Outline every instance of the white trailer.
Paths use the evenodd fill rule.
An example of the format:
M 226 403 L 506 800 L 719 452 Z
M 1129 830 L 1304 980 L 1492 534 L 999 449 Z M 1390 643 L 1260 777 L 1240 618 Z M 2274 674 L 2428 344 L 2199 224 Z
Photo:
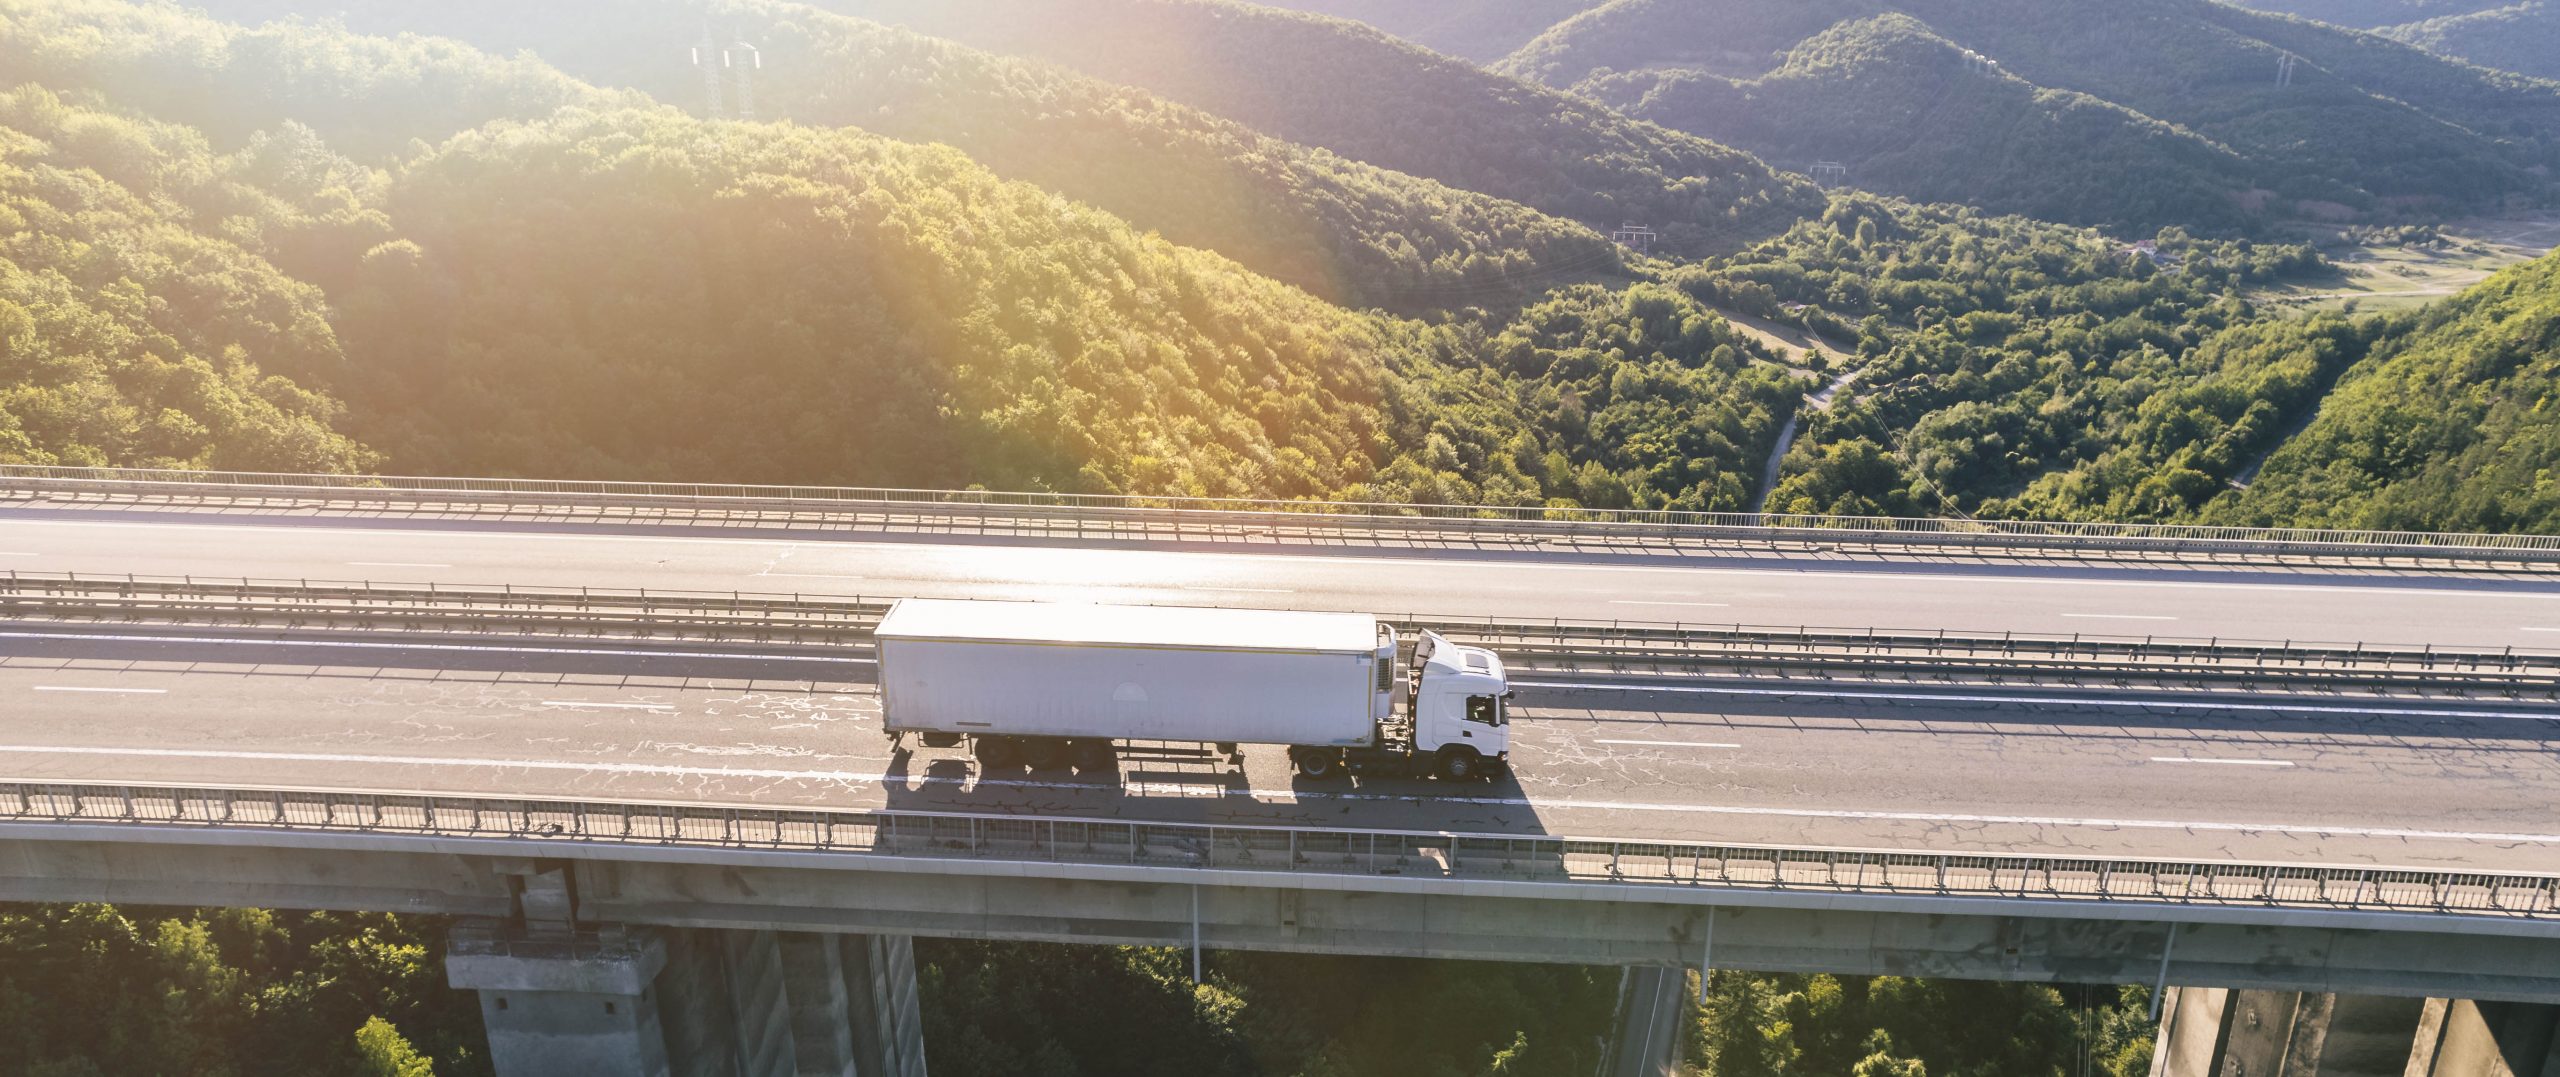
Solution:
M 900 744 L 912 732 L 931 748 L 967 741 L 983 768 L 1101 766 L 1118 747 L 1135 742 L 1207 745 L 1239 762 L 1242 745 L 1285 745 L 1301 774 L 1322 778 L 1342 767 L 1428 769 L 1456 779 L 1489 774 L 1507 764 L 1507 679 L 1498 659 L 1481 649 L 1456 647 L 1426 633 L 1408 666 L 1395 630 L 1367 615 L 1203 608 L 911 599 L 896 603 L 876 630 L 885 730 Z

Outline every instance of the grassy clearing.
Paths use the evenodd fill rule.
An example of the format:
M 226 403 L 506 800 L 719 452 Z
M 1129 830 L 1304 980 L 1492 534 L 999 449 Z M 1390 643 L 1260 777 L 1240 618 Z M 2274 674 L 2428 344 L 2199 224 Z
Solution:
M 2347 309 L 2378 310 L 2420 306 L 2462 292 L 2500 270 L 2547 254 L 2560 246 L 2560 210 L 2519 217 L 2457 221 L 2442 226 L 2433 242 L 2406 243 L 2355 237 L 2343 232 L 2332 232 L 2323 243 L 2323 254 L 2339 268 L 2335 275 L 2264 290 L 2257 297 L 2264 301 L 2305 312 Z

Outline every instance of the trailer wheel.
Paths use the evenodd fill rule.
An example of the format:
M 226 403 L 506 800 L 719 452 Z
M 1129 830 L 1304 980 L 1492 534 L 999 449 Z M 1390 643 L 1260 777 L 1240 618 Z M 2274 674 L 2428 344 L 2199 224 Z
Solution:
M 1461 746 L 1454 746 L 1445 749 L 1439 754 L 1437 772 L 1442 779 L 1454 782 L 1473 780 L 1481 776 L 1482 768 L 1478 754 L 1472 750 Z
M 983 771 L 993 771 L 1006 769 L 1019 765 L 1019 750 L 1011 737 L 980 735 L 973 740 L 973 753 Z
M 1318 749 L 1300 749 L 1291 751 L 1292 760 L 1299 775 L 1308 779 L 1321 780 L 1331 777 L 1337 771 L 1340 761 L 1339 753 Z

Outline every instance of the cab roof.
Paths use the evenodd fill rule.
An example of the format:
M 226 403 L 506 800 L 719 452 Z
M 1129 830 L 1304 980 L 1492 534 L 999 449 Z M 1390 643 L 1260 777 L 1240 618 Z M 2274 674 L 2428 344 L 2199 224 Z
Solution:
M 1379 647 L 1378 621 L 1369 615 L 1190 607 L 1123 606 L 1069 603 L 966 600 L 900 599 L 874 632 L 881 641 L 910 640 L 1133 647 L 1204 650 L 1371 654 Z

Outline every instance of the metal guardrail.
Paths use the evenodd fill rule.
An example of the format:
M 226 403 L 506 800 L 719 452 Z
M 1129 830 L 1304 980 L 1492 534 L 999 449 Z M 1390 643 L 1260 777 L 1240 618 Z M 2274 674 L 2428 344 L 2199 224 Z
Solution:
M 593 506 L 702 512 L 784 513 L 1040 524 L 1044 530 L 1089 535 L 1124 527 L 1164 528 L 1178 533 L 1233 529 L 1545 539 L 1665 539 L 1715 543 L 1944 550 L 2132 553 L 2176 557 L 2247 557 L 2429 560 L 2524 565 L 2560 564 L 2560 536 L 1845 516 L 1307 501 L 809 486 L 612 482 L 405 476 L 356 476 L 0 465 L 0 497 L 49 495 L 174 500 L 269 500 L 459 508 L 495 504 L 514 506 Z
M 0 824 L 94 824 L 528 840 L 659 847 L 684 846 L 1011 863 L 1199 869 L 1296 875 L 1617 885 L 1637 890 L 1727 890 L 1992 898 L 2063 902 L 2387 912 L 2541 921 L 2560 919 L 2560 875 L 2208 861 L 2177 861 L 1615 840 L 1573 837 L 1146 822 L 1006 816 L 586 802 L 559 800 L 17 782 L 0 784 Z
M 1514 622 L 1405 616 L 1386 618 L 1411 637 L 1424 630 L 1498 651 L 1520 672 L 1705 671 L 1775 677 L 2025 678 L 2100 683 L 2240 683 L 2257 686 L 2431 690 L 2458 689 L 2560 697 L 2560 652 L 2410 650 L 2357 644 L 2081 635 L 2064 638 L 1764 626 L 1626 622 Z M 0 573 L 0 617 L 23 621 L 230 626 L 296 630 L 377 630 L 597 638 L 714 640 L 866 647 L 888 600 L 770 594 L 675 592 L 132 577 L 10 572 Z

